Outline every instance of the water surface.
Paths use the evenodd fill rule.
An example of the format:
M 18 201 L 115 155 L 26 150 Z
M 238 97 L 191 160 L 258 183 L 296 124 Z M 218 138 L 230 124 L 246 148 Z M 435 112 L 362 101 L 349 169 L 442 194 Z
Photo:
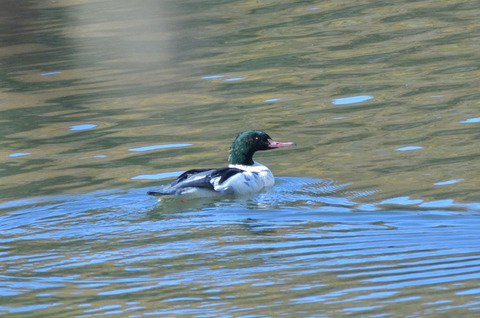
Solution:
M 479 51 L 479 4 L 475 1 L 298 1 L 141 1 L 84 0 L 55 2 L 23 2 L 5 6 L 0 14 L 0 60 L 3 71 L 0 76 L 0 312 L 24 317 L 55 316 L 193 316 L 197 317 L 362 316 L 477 316 L 480 308 L 479 180 L 480 156 L 476 145 L 480 136 Z M 251 198 L 158 202 L 146 194 L 188 169 L 225 165 L 230 143 L 239 131 L 262 128 L 277 140 L 296 141 L 296 148 L 259 153 L 255 159 L 268 165 L 276 176 L 276 187 Z

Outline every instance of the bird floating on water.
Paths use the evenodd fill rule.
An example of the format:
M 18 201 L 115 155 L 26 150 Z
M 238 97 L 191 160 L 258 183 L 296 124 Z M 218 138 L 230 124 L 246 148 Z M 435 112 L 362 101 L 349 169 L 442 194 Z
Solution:
M 253 160 L 253 156 L 256 151 L 275 149 L 288 146 L 296 146 L 295 142 L 279 142 L 272 139 L 269 135 L 262 131 L 252 130 L 240 133 L 233 142 L 230 148 L 229 161 L 228 167 L 213 169 L 195 169 L 189 170 L 180 175 L 176 180 L 159 191 L 150 191 L 147 194 L 159 197 L 172 196 L 186 198 L 208 197 L 213 195 L 226 194 L 243 195 L 256 193 L 267 187 L 274 186 L 274 177 L 269 168 Z

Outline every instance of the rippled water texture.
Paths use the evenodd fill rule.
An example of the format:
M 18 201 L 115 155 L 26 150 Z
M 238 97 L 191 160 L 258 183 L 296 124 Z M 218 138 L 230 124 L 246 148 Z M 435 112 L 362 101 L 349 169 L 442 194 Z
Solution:
M 480 200 L 479 183 L 480 94 L 478 88 L 480 73 L 480 3 L 476 1 L 154 1 L 69 0 L 63 1 L 9 1 L 0 10 L 0 285 L 0 314 L 25 317 L 157 316 L 162 317 L 327 317 L 334 316 L 403 317 L 446 316 L 477 317 L 480 309 Z M 295 141 L 298 147 L 259 153 L 255 159 L 269 166 L 276 176 L 276 187 L 253 197 L 159 202 L 145 195 L 188 169 L 225 166 L 230 143 L 239 131 L 262 128 L 277 140 Z

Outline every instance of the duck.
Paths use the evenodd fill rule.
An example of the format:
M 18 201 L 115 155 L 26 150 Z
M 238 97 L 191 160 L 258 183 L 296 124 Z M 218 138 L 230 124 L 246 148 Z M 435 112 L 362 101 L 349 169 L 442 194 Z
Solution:
M 193 198 L 208 197 L 227 194 L 240 195 L 245 195 L 254 194 L 259 192 L 274 185 L 275 181 L 274 177 L 270 169 L 266 166 L 253 160 L 253 155 L 258 151 L 271 150 L 291 146 L 296 146 L 296 142 L 282 142 L 273 140 L 267 133 L 259 130 L 250 130 L 239 133 L 232 143 L 229 151 L 228 166 L 221 168 L 194 169 L 186 171 L 170 184 L 164 187 L 159 191 L 150 191 L 146 194 L 158 197 L 172 197 Z

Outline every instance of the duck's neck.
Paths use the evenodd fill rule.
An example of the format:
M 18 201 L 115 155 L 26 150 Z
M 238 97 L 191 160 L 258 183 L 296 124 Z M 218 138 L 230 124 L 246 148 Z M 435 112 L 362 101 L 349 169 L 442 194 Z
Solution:
M 234 165 L 254 165 L 253 157 L 254 151 L 250 151 L 237 147 L 234 145 L 230 148 L 229 163 L 229 164 Z

